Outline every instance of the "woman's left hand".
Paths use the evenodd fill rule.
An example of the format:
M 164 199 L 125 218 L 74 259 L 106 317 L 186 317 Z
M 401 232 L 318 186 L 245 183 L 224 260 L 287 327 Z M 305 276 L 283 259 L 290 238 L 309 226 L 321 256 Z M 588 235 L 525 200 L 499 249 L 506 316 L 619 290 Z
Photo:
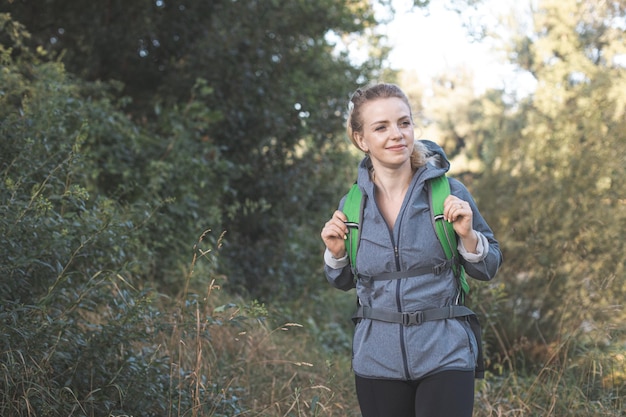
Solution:
M 478 242 L 478 238 L 473 229 L 473 212 L 469 203 L 453 195 L 449 195 L 444 202 L 444 211 L 443 209 L 444 220 L 451 222 L 456 233 L 461 239 L 466 250 L 470 252 L 475 252 Z

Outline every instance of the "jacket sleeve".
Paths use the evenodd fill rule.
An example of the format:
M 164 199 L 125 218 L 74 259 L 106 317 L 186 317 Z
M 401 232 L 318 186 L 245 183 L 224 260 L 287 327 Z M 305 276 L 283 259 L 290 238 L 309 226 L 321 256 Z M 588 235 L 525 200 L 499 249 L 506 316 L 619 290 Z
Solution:
M 324 256 L 325 258 L 325 274 L 329 283 L 336 288 L 347 291 L 355 287 L 354 277 L 346 254 L 345 262 L 340 262 L 345 258 L 339 259 L 332 258 L 330 252 L 326 251 Z M 333 259 L 328 259 L 329 257 Z
M 489 281 L 495 276 L 503 261 L 498 241 L 496 240 L 493 232 L 485 220 L 480 213 L 476 204 L 470 193 L 464 185 L 455 179 L 450 179 L 451 193 L 469 203 L 473 212 L 473 228 L 477 233 L 479 241 L 479 255 L 468 254 L 460 244 L 461 261 L 467 274 L 473 278 L 484 281 Z

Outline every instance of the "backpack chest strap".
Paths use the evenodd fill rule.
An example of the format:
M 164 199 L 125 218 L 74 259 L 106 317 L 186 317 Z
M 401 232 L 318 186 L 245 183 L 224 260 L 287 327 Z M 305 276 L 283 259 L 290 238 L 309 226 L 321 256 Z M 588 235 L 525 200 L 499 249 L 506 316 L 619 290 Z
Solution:
M 399 271 L 387 272 L 371 276 L 360 274 L 358 274 L 358 279 L 364 282 L 401 279 L 419 276 L 421 275 L 432 274 L 439 275 L 453 266 L 455 261 L 454 259 L 449 259 L 437 265 L 415 268 L 405 271 Z
M 462 305 L 451 305 L 449 306 L 433 309 L 410 312 L 398 312 L 382 309 L 376 309 L 366 306 L 359 306 L 353 318 L 358 319 L 364 318 L 392 323 L 398 323 L 407 326 L 420 324 L 427 321 L 441 320 L 475 315 L 475 313 L 467 307 Z

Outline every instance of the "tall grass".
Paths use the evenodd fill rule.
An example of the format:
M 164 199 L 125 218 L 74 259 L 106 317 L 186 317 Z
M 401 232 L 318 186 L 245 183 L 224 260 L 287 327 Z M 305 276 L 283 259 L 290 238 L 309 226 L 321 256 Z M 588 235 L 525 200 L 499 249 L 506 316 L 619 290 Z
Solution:
M 294 315 L 287 306 L 272 310 L 256 301 L 248 302 L 221 290 L 220 279 L 205 275 L 212 268 L 204 268 L 200 261 L 210 262 L 211 252 L 201 248 L 201 236 L 187 274 L 184 290 L 177 302 L 176 319 L 172 328 L 161 333 L 166 356 L 173 359 L 170 370 L 170 383 L 172 390 L 180 393 L 170 406 L 170 415 L 217 416 L 358 416 L 358 409 L 352 394 L 352 376 L 350 368 L 350 356 L 343 343 L 341 355 L 329 355 L 328 342 L 323 334 L 326 324 L 316 325 L 314 318 L 308 317 L 305 324 L 281 319 Z M 204 295 L 196 291 L 205 288 Z M 189 399 L 187 404 L 183 404 L 185 397 Z
M 211 265 L 217 255 L 210 249 L 203 248 L 205 233 L 198 240 L 179 295 L 169 297 L 124 286 L 125 280 L 109 281 L 109 299 L 93 311 L 72 306 L 73 311 L 80 311 L 81 320 L 67 314 L 77 323 L 41 323 L 35 330 L 20 325 L 18 316 L 45 316 L 37 307 L 0 311 L 2 337 L 10 337 L 12 348 L 0 352 L 0 414 L 4 417 L 49 416 L 101 416 L 234 417 L 355 417 L 360 415 L 354 391 L 350 359 L 351 324 L 349 316 L 354 304 L 354 294 L 325 289 L 309 298 L 270 306 L 229 294 L 221 288 L 226 277 L 216 276 Z M 485 381 L 477 381 L 475 417 L 581 416 L 623 416 L 626 369 L 623 350 L 615 349 L 615 344 L 590 346 L 582 342 L 581 334 L 572 333 L 560 343 L 548 346 L 535 358 L 534 367 L 516 369 L 509 364 L 522 362 L 515 356 L 524 354 L 521 349 L 512 349 L 503 338 L 503 349 L 509 349 L 502 366 L 493 366 Z M 486 332 L 499 333 L 498 325 L 486 322 Z M 87 324 L 92 327 L 88 333 L 81 330 Z M 36 341 L 28 346 L 21 342 Z
M 506 309 L 502 309 L 499 301 L 492 299 L 490 306 L 498 314 L 488 313 L 483 305 L 478 307 L 485 320 L 485 331 L 494 345 L 489 349 L 494 353 L 487 378 L 477 384 L 475 417 L 510 416 L 514 417 L 529 416 L 546 417 L 575 416 L 625 416 L 626 371 L 624 333 L 621 329 L 599 328 L 591 331 L 575 321 L 563 320 L 548 343 L 541 333 L 538 323 L 534 323 L 535 330 L 540 336 L 532 341 L 513 330 L 511 315 Z M 557 314 L 567 315 L 576 309 L 576 294 L 569 294 Z
M 296 300 L 291 304 L 270 308 L 256 304 L 242 306 L 240 301 L 227 308 L 222 307 L 229 295 L 211 290 L 203 300 L 203 313 L 198 308 L 194 314 L 197 324 L 196 345 L 176 343 L 173 336 L 170 349 L 179 349 L 179 355 L 186 355 L 195 375 L 205 375 L 208 381 L 222 386 L 221 397 L 227 403 L 236 391 L 239 408 L 230 414 L 220 414 L 214 409 L 203 409 L 197 402 L 198 415 L 267 416 L 359 416 L 350 364 L 350 343 L 352 328 L 348 318 L 354 303 L 354 295 L 328 289 L 307 300 Z M 502 348 L 509 351 L 502 366 L 494 366 L 485 380 L 476 382 L 475 417 L 514 416 L 623 416 L 626 369 L 623 352 L 609 346 L 583 344 L 583 332 L 571 332 L 561 343 L 543 347 L 526 369 L 516 369 L 510 364 L 527 362 L 529 347 L 510 349 L 504 340 Z M 195 392 L 206 390 L 205 383 L 194 376 Z M 212 337 L 197 345 L 207 326 L 211 328 Z M 497 334 L 500 329 L 492 327 L 489 331 Z M 213 319 L 202 321 L 201 317 L 209 317 Z

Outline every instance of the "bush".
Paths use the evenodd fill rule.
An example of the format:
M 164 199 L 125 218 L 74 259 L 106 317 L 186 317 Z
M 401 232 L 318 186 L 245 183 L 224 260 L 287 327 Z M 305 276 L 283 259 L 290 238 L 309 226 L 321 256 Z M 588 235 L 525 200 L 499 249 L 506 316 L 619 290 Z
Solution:
M 140 150 L 151 156 L 160 150 L 159 143 L 147 146 L 155 137 L 131 122 L 108 96 L 114 85 L 87 84 L 73 80 L 59 63 L 44 63 L 22 46 L 21 40 L 29 35 L 6 15 L 0 15 L 2 34 L 0 84 L 0 135 L 3 139 L 3 150 L 0 156 L 0 336 L 0 414 L 4 416 L 39 415 L 108 415 L 113 414 L 162 415 L 174 407 L 189 409 L 193 392 L 172 384 L 170 353 L 161 348 L 163 326 L 170 331 L 177 318 L 156 308 L 157 294 L 138 278 L 150 276 L 150 265 L 157 269 L 170 263 L 180 272 L 177 262 L 189 249 L 178 243 L 199 226 L 195 217 L 185 222 L 155 223 L 163 214 L 175 212 L 191 193 L 191 187 L 176 188 L 165 174 L 148 186 L 144 186 L 155 170 L 185 174 L 185 169 L 175 170 L 179 160 L 156 163 L 142 157 Z M 186 120 L 188 125 L 209 114 L 192 103 L 182 111 L 171 109 L 167 121 Z M 138 182 L 127 181 L 128 187 L 114 187 L 107 174 L 122 185 L 124 177 L 138 178 Z M 166 196 L 183 200 L 166 205 Z M 175 138 L 189 142 L 193 138 L 180 135 Z M 164 246 L 155 237 L 165 235 Z M 199 82 L 198 89 L 203 94 L 208 93 Z M 104 137 L 118 142 L 115 147 Z

